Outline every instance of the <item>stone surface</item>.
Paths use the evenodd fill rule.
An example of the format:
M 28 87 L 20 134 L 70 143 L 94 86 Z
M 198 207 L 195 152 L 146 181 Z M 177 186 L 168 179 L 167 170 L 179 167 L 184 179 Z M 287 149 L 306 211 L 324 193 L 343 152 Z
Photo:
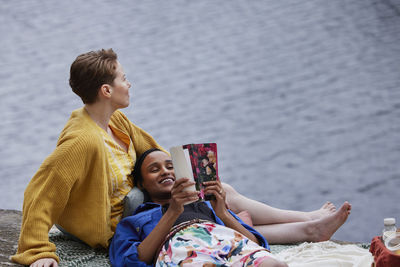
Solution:
M 21 211 L 10 210 L 6 210 L 0 209 L 0 266 L 23 266 L 18 264 L 14 263 L 9 260 L 10 256 L 16 252 L 17 248 L 19 234 L 21 223 L 21 219 L 22 215 Z

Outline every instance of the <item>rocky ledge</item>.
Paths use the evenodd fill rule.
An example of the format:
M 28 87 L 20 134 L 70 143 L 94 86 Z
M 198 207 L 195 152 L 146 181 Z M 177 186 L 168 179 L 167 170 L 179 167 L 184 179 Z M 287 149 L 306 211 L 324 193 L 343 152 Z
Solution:
M 10 256 L 15 254 L 17 247 L 21 223 L 22 217 L 22 211 L 0 209 L 0 266 L 23 266 L 10 261 Z M 71 252 L 61 254 L 65 257 L 63 259 L 67 266 L 79 266 L 83 265 L 88 266 L 110 266 L 108 258 L 106 253 L 102 251 L 97 251 L 81 243 L 69 240 L 64 240 L 62 237 L 57 239 L 54 239 L 59 247 L 68 248 L 70 251 L 74 251 L 74 257 L 70 258 Z M 292 245 L 275 245 L 271 246 L 272 253 L 275 253 L 297 245 L 294 244 Z M 349 244 L 354 244 L 354 243 L 332 240 L 333 241 L 342 245 Z M 355 244 L 366 249 L 369 249 L 369 244 L 357 244 Z M 86 263 L 77 265 L 78 261 L 80 263 L 84 262 Z
M 0 209 L 0 266 L 23 266 L 10 261 L 10 256 L 16 252 L 17 248 L 18 241 L 21 223 L 22 213 L 21 211 L 11 210 L 6 210 Z

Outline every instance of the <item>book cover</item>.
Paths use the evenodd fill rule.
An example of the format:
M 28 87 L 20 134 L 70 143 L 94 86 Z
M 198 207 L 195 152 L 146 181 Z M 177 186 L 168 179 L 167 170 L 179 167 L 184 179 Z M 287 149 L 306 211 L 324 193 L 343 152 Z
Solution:
M 204 190 L 203 181 L 219 180 L 218 172 L 217 149 L 216 143 L 203 143 L 201 144 L 189 144 L 181 146 L 173 147 L 170 150 L 175 172 L 176 179 L 184 177 L 191 179 L 197 184 L 192 188 L 187 189 L 190 190 L 196 190 L 200 192 L 200 200 L 208 200 L 213 199 L 214 195 L 204 195 Z

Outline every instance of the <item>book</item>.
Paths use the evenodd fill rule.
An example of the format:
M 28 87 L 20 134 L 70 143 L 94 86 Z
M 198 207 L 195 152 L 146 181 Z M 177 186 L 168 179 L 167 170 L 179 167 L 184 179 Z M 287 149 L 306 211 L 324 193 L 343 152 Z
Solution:
M 195 182 L 195 185 L 186 189 L 192 191 L 199 191 L 199 195 L 200 201 L 209 200 L 213 199 L 214 195 L 204 195 L 204 189 L 203 182 L 215 180 L 219 180 L 218 172 L 217 149 L 216 143 L 204 143 L 200 144 L 188 144 L 180 146 L 171 147 L 170 151 L 173 163 L 176 180 L 185 177 L 190 179 Z

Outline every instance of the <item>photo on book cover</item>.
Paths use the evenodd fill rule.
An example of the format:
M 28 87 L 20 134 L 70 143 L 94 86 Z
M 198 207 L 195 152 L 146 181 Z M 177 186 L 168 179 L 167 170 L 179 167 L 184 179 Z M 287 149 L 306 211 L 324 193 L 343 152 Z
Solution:
M 203 143 L 201 144 L 189 144 L 171 148 L 170 150 L 174 166 L 176 178 L 186 177 L 195 181 L 195 188 L 191 188 L 190 190 L 196 190 L 200 192 L 200 200 L 208 200 L 213 199 L 214 196 L 204 195 L 204 187 L 202 183 L 206 181 L 210 181 L 219 179 L 218 174 L 217 149 L 216 143 Z

